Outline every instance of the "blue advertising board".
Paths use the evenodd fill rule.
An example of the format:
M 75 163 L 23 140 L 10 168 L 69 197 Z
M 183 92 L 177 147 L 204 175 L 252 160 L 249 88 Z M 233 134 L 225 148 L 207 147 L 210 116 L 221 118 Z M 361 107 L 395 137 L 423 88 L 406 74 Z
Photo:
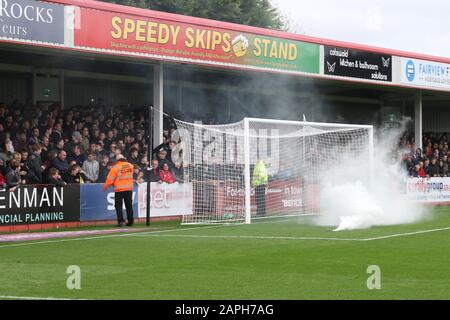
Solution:
M 80 184 L 80 221 L 92 221 L 113 220 L 117 220 L 116 212 L 114 206 L 114 192 L 112 188 L 108 189 L 105 193 L 103 189 L 103 184 Z M 138 189 L 135 185 L 133 192 L 133 207 L 134 217 L 138 219 Z M 123 209 L 124 217 L 126 220 L 126 211 L 124 206 Z
M 51 43 L 56 44 L 64 44 L 64 6 L 55 4 L 48 3 L 29 0 L 0 0 L 0 37 L 18 40 L 27 40 Z

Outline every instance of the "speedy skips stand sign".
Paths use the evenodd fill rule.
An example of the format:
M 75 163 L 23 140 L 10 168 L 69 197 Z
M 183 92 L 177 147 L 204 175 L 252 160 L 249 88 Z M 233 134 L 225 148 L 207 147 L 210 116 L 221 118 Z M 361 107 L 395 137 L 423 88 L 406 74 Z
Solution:
M 80 14 L 75 22 L 78 27 L 74 31 L 75 46 L 106 53 L 122 54 L 161 60 L 166 60 L 234 68 L 243 68 L 252 70 L 269 69 L 282 72 L 301 73 L 313 73 L 318 74 L 320 70 L 319 61 L 320 52 L 319 45 L 285 39 L 247 33 L 215 27 L 208 27 L 191 23 L 180 22 L 153 17 L 142 17 L 80 8 Z
M 329 46 L 324 46 L 324 73 L 327 75 L 332 75 L 356 78 L 379 81 L 388 82 L 392 82 L 392 56 L 373 53 L 369 52 Z
M 26 40 L 36 42 L 41 42 L 55 44 L 64 44 L 64 6 L 42 2 L 26 0 L 0 0 L 0 38 L 4 39 L 19 40 Z
M 18 187 L 13 191 L 9 191 L 5 189 L 0 189 L 0 226 L 32 224 L 41 224 L 63 222 L 76 222 L 80 220 L 80 196 L 79 185 L 69 185 L 61 187 L 33 185 L 33 186 Z

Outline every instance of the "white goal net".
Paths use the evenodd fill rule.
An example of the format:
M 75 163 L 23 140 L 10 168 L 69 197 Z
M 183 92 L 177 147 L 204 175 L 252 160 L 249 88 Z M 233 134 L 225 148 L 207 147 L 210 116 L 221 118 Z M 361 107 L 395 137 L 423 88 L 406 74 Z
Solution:
M 200 123 L 187 123 L 175 119 L 180 142 L 177 148 L 184 165 L 184 181 L 193 184 L 193 214 L 183 216 L 183 224 L 232 223 L 249 223 L 255 218 L 316 214 L 320 212 L 320 194 L 322 175 L 329 167 L 347 161 L 350 166 L 355 156 L 364 152 L 368 153 L 368 171 L 360 174 L 370 174 L 373 149 L 373 126 L 363 126 L 246 118 L 241 122 L 225 125 L 204 125 Z

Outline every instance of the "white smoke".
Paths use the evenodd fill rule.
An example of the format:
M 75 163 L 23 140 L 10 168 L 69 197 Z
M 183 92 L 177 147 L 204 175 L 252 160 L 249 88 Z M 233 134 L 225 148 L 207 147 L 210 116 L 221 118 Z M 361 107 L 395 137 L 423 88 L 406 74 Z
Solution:
M 390 152 L 398 142 L 404 128 L 401 128 L 387 133 L 375 142 L 374 163 L 374 181 L 371 183 L 368 173 L 368 152 L 364 152 L 349 162 L 348 158 L 337 161 L 335 166 L 330 166 L 322 172 L 320 197 L 321 215 L 317 220 L 318 224 L 324 226 L 337 226 L 334 231 L 362 229 L 378 226 L 403 224 L 416 222 L 427 217 L 425 207 L 408 200 L 406 196 L 406 172 L 401 166 L 399 158 L 393 159 Z

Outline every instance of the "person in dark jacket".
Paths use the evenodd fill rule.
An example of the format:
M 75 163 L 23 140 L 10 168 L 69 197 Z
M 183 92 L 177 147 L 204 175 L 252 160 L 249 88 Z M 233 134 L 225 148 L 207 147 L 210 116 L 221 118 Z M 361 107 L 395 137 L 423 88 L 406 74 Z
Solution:
M 16 160 L 12 160 L 10 163 L 9 167 L 9 171 L 7 173 L 5 177 L 6 183 L 6 188 L 10 190 L 10 191 L 14 191 L 18 186 L 25 184 L 25 180 L 21 180 L 20 171 L 20 163 Z
M 111 165 L 109 161 L 109 156 L 107 155 L 103 155 L 102 158 L 101 162 L 99 164 L 99 172 L 98 176 L 97 183 L 104 183 L 106 180 L 107 175 L 110 169 L 111 169 Z
M 439 177 L 439 166 L 438 166 L 436 158 L 432 158 L 431 162 L 427 168 L 426 167 L 426 172 L 429 177 Z
M 58 153 L 57 157 L 52 160 L 52 166 L 58 169 L 63 175 L 67 172 L 69 165 L 67 159 L 67 154 L 65 150 L 60 150 Z
M 144 172 L 144 181 L 148 182 L 160 182 L 161 180 L 160 175 L 160 171 L 158 163 L 158 160 L 152 160 L 152 163 L 151 168 L 147 168 Z
M 31 149 L 32 151 L 32 155 L 28 158 L 27 163 L 28 171 L 27 178 L 27 182 L 30 184 L 38 184 L 42 182 L 42 174 L 45 169 L 46 168 L 42 165 L 41 156 L 42 149 L 41 144 L 37 143 L 32 145 Z
M 59 173 L 59 170 L 55 168 L 50 168 L 49 173 L 49 175 L 47 179 L 48 184 L 60 187 L 66 186 L 65 185 L 68 183 L 64 182 Z

